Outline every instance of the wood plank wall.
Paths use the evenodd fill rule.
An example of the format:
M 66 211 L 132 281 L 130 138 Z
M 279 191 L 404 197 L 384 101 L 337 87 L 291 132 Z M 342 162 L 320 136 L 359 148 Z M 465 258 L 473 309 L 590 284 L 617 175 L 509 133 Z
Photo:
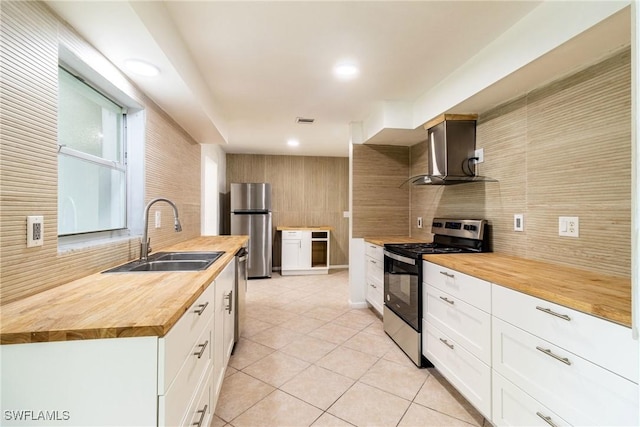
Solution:
M 58 44 L 63 43 L 82 59 L 104 58 L 72 30 L 65 26 L 42 2 L 3 2 L 0 12 L 2 42 L 0 46 L 1 66 L 0 98 L 2 113 L 0 117 L 0 182 L 0 302 L 4 304 L 76 279 L 138 256 L 138 238 L 60 253 L 58 249 L 57 228 L 57 88 Z M 172 209 L 157 204 L 162 210 L 163 228 L 149 230 L 154 250 L 200 235 L 200 147 L 161 110 L 122 76 L 126 93 L 146 108 L 145 201 L 163 195 L 175 201 L 179 208 L 184 232 L 173 233 Z M 44 215 L 44 246 L 26 249 L 26 215 Z
M 498 179 L 499 183 L 477 183 L 446 187 L 411 187 L 411 231 L 413 236 L 432 237 L 427 229 L 418 230 L 414 224 L 416 215 L 423 216 L 427 225 L 434 216 L 458 216 L 487 218 L 492 222 L 494 251 L 626 277 L 631 276 L 631 79 L 630 52 L 628 48 L 603 61 L 565 78 L 533 91 L 521 98 L 480 115 L 477 128 L 477 148 L 484 148 L 485 163 L 479 166 L 479 174 Z M 558 216 L 578 216 L 580 220 L 580 237 L 572 238 L 558 236 Z M 423 172 L 425 167 L 426 143 L 411 147 L 411 173 Z M 513 214 L 524 213 L 525 232 L 513 232 Z
M 227 154 L 226 172 L 227 194 L 232 182 L 269 182 L 272 187 L 272 207 L 274 234 L 273 255 L 274 267 L 281 266 L 281 237 L 275 231 L 276 226 L 309 226 L 328 225 L 334 228 L 331 237 L 331 265 L 349 265 L 349 227 L 348 218 L 344 218 L 343 212 L 348 211 L 349 169 L 348 158 L 332 157 L 290 156 L 234 154 Z

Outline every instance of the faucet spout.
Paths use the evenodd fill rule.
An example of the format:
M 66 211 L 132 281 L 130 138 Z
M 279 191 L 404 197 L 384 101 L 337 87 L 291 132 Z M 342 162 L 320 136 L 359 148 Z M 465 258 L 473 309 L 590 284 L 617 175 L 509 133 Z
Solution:
M 148 237 L 148 233 L 149 211 L 152 205 L 159 201 L 163 201 L 169 204 L 173 208 L 174 214 L 174 228 L 176 232 L 181 232 L 182 228 L 181 224 L 179 220 L 179 216 L 177 207 L 174 202 L 168 199 L 164 198 L 155 198 L 150 201 L 146 206 L 144 212 L 144 230 L 140 245 L 140 260 L 146 261 L 148 259 L 148 255 L 151 250 L 150 245 L 149 247 L 150 241 Z

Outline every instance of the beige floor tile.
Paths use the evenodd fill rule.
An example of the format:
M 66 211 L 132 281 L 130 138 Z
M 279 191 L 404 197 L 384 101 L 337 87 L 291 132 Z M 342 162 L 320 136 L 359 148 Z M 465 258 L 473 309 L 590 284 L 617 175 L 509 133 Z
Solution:
M 296 314 L 284 310 L 278 309 L 264 305 L 256 310 L 259 315 L 258 320 L 276 325 L 279 325 L 290 320 L 291 319 L 296 316 Z M 287 303 L 282 303 L 278 302 L 279 305 L 283 305 Z
M 281 347 L 280 351 L 306 361 L 312 363 L 313 363 L 320 359 L 336 348 L 336 344 L 316 338 L 308 336 L 303 336 L 282 348 Z
M 331 308 L 323 306 L 320 306 L 306 312 L 305 314 L 310 317 L 318 319 L 327 321 L 331 321 L 337 318 L 345 313 L 348 309 L 347 307 L 341 308 L 343 309 L 337 308 Z
M 321 339 L 337 344 L 342 344 L 357 333 L 357 330 L 339 325 L 329 323 L 307 334 L 310 336 Z
M 224 376 L 225 378 L 238 372 L 238 370 L 228 365 L 225 371 L 225 375 Z
M 374 322 L 379 320 L 370 314 L 368 309 L 362 309 L 360 310 L 352 310 L 340 316 L 332 321 L 332 323 L 359 330 L 362 330 L 370 325 Z
M 416 365 L 413 362 L 397 345 L 393 345 L 387 353 L 383 357 L 383 359 L 391 361 L 402 365 L 411 368 L 417 369 Z
M 333 405 L 326 411 L 331 414 L 358 426 L 396 426 L 409 406 L 410 402 L 391 394 L 378 389 L 358 382 L 352 387 Z
M 223 427 L 227 425 L 227 423 L 226 422 L 215 415 L 213 415 L 211 423 L 211 427 Z
M 251 317 L 247 316 L 244 323 L 243 330 L 241 336 L 244 337 L 249 337 L 254 335 L 265 330 L 273 327 L 274 325 L 270 323 L 264 322 L 258 319 Z
M 311 425 L 314 421 L 320 417 L 322 411 L 300 400 L 281 391 L 276 390 L 254 406 L 232 421 L 233 426 L 238 427 L 306 427 Z
M 370 368 L 358 381 L 370 385 L 398 396 L 407 400 L 413 400 L 430 374 L 425 370 L 418 369 L 415 367 L 407 367 L 381 358 L 377 363 Z
M 312 365 L 280 387 L 280 389 L 300 399 L 321 409 L 325 410 L 330 406 L 348 389 L 353 385 L 354 380 L 314 365 Z
M 452 426 L 471 427 L 471 425 L 461 420 L 421 406 L 416 404 L 412 404 L 409 408 L 398 425 L 398 427 L 434 426 L 438 426 L 447 427 Z
M 301 372 L 309 366 L 309 363 L 281 352 L 274 352 L 244 369 L 243 372 L 277 388 Z
M 352 337 L 341 345 L 345 347 L 349 348 L 373 355 L 380 358 L 390 351 L 395 344 L 388 336 L 382 336 L 364 332 L 360 332 Z
M 429 368 L 430 375 L 414 400 L 414 402 L 437 411 L 451 416 L 477 426 L 482 426 L 484 421 L 483 417 L 452 385 L 447 382 L 435 368 Z
M 224 379 L 222 387 L 216 408 L 215 415 L 227 422 L 229 422 L 236 417 L 251 407 L 270 393 L 274 391 L 274 387 L 267 384 L 241 372 L 237 373 Z
M 296 332 L 305 334 L 310 332 L 326 324 L 327 322 L 323 320 L 317 319 L 303 315 L 297 315 L 288 321 L 281 324 L 280 326 L 284 328 L 292 330 Z
M 302 336 L 302 334 L 277 326 L 268 329 L 250 337 L 250 340 L 274 349 L 279 349 L 283 347 Z
M 314 427 L 352 427 L 353 425 L 330 414 L 326 412 L 311 425 Z
M 387 335 L 384 331 L 383 322 L 381 319 L 377 319 L 379 320 L 377 321 L 372 322 L 369 326 L 364 329 L 363 328 L 363 332 L 369 333 L 381 336 L 387 336 Z
M 238 370 L 241 370 L 253 363 L 274 352 L 274 349 L 244 338 L 240 338 L 229 361 L 229 366 Z
M 329 370 L 356 380 L 360 378 L 378 359 L 374 356 L 344 347 L 339 347 L 318 361 L 315 365 L 325 368 Z

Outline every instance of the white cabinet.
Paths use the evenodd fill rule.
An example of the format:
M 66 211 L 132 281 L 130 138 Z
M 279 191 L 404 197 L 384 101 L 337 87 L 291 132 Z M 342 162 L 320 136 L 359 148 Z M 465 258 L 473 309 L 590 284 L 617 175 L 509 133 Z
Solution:
M 491 317 L 490 313 L 491 291 L 490 283 L 447 268 L 423 261 L 423 353 L 443 375 L 453 385 L 487 418 L 491 419 Z
M 330 249 L 330 230 L 326 229 L 298 230 L 294 230 L 282 229 L 281 275 L 290 275 L 327 274 L 329 269 Z
M 366 271 L 365 275 L 367 288 L 366 295 L 366 300 L 379 314 L 383 315 L 384 296 L 384 258 L 383 247 L 381 246 L 366 242 L 365 245 L 365 267 Z
M 214 386 L 214 391 L 217 396 L 221 388 L 229 358 L 233 349 L 234 337 L 234 311 L 235 307 L 234 302 L 234 297 L 235 263 L 232 262 L 222 271 L 216 279 L 215 296 L 215 334 L 216 338 L 214 346 L 214 370 L 213 374 Z

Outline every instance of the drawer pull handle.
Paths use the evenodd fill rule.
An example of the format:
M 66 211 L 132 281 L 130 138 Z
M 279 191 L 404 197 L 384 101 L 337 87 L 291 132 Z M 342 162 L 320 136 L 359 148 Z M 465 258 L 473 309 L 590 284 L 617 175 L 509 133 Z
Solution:
M 447 343 L 449 342 L 445 339 L 440 338 L 439 340 L 451 349 L 454 349 L 454 345 L 449 343 Z
M 370 286 L 374 288 L 374 289 L 378 287 L 377 286 L 373 284 L 370 284 Z
M 225 308 L 226 312 L 227 310 L 230 315 L 232 311 L 232 297 L 233 291 L 231 291 L 224 297 L 227 301 L 228 299 L 228 304 Z
M 552 427 L 559 427 L 552 421 L 551 417 L 543 415 L 541 412 L 536 412 L 536 415 L 540 417 L 542 419 L 548 424 Z
M 373 260 L 371 260 L 369 261 L 373 264 L 377 264 L 377 262 Z
M 193 355 L 195 355 L 200 359 L 204 353 L 209 341 L 208 340 L 203 344 L 199 344 L 198 347 L 201 347 L 200 351 L 198 352 L 193 353 Z
M 207 411 L 208 407 L 206 404 L 202 410 L 199 410 L 196 412 L 200 414 L 200 418 L 198 422 L 196 423 L 191 424 L 195 426 L 201 427 L 203 421 Z
M 536 349 L 546 354 L 567 365 L 571 365 L 572 364 L 568 358 L 564 358 L 555 354 L 549 349 L 545 349 L 539 346 L 536 346 Z
M 447 276 L 445 277 L 453 278 L 456 276 L 453 274 L 448 273 L 444 271 L 440 271 L 440 274 Z
M 194 310 L 194 313 L 198 314 L 199 316 L 203 314 L 204 311 L 208 305 L 209 304 L 208 301 L 203 304 L 199 304 L 198 307 L 198 309 Z
M 560 318 L 565 320 L 570 321 L 571 319 L 568 315 L 562 314 L 560 314 L 551 310 L 552 309 L 545 308 L 538 306 L 536 306 L 536 309 L 546 313 Z
M 439 298 L 448 303 L 452 305 L 454 305 L 454 301 L 448 299 L 448 298 L 440 296 Z

